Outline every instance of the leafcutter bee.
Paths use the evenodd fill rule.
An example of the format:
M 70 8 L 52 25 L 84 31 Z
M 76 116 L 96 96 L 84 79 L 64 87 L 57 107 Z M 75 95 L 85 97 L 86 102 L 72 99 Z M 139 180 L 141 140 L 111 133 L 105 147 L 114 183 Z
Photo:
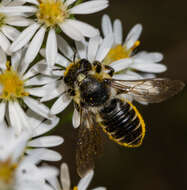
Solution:
M 145 123 L 140 113 L 132 103 L 123 98 L 123 94 L 127 94 L 133 96 L 136 100 L 149 103 L 155 103 L 160 102 L 178 93 L 184 87 L 184 83 L 178 80 L 172 80 L 165 78 L 157 78 L 141 80 L 116 80 L 112 78 L 114 71 L 110 66 L 104 65 L 96 61 L 92 63 L 85 59 L 82 59 L 69 65 L 64 74 L 64 81 L 68 88 L 69 95 L 73 97 L 74 103 L 77 110 L 80 114 L 81 120 L 79 128 L 79 137 L 77 145 L 76 156 L 77 171 L 80 176 L 84 176 L 88 171 L 94 167 L 94 159 L 100 152 L 102 144 L 102 135 L 99 133 L 101 128 L 108 136 L 112 140 L 120 145 L 128 147 L 137 147 L 141 145 L 145 135 Z

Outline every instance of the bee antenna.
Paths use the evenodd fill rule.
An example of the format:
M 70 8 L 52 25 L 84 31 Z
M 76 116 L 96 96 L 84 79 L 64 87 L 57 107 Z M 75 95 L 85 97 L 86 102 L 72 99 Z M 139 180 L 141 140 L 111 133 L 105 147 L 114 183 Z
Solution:
M 73 62 L 73 60 L 72 60 L 63 53 L 61 51 L 61 53 L 68 61 Z
M 75 62 L 75 61 L 77 54 L 77 49 L 74 50 L 73 62 Z
M 73 48 L 74 52 L 73 61 L 74 63 L 77 55 L 77 50 L 75 41 L 73 41 Z

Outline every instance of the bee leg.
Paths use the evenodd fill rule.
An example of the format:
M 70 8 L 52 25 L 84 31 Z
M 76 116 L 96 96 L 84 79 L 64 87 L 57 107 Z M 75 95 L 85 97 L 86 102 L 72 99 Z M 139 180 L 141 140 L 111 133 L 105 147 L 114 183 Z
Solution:
M 80 111 L 80 105 L 79 105 L 76 103 L 74 103 L 74 107 L 79 113 Z
M 96 61 L 92 64 L 96 67 L 95 68 L 96 73 L 100 73 L 102 69 L 101 63 Z
M 105 69 L 109 70 L 109 73 L 108 74 L 112 77 L 115 71 L 113 68 L 107 65 L 103 66 L 105 67 Z
M 68 94 L 71 96 L 75 96 L 76 95 L 75 90 L 71 89 L 68 89 Z

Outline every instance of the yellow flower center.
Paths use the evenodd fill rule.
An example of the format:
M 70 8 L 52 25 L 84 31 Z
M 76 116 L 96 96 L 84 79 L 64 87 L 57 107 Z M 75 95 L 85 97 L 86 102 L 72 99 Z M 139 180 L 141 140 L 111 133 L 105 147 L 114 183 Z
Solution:
M 24 96 L 28 96 L 29 95 L 26 91 L 25 93 L 24 84 L 24 82 L 19 76 L 17 72 L 12 69 L 9 62 L 7 62 L 7 69 L 1 74 L 0 75 L 0 86 L 2 86 L 2 93 L 0 95 L 0 99 L 9 100 L 15 99 L 16 98 L 20 98 Z
M 130 57 L 134 49 L 140 45 L 140 41 L 136 41 L 132 48 L 128 49 L 124 46 L 120 45 L 116 45 L 115 47 L 111 48 L 111 49 L 107 55 L 104 60 L 104 64 L 108 65 L 115 61 L 117 61 L 121 59 L 128 58 Z
M 0 14 L 0 28 L 3 24 L 4 26 L 5 18 L 5 14 L 4 16 L 1 12 Z
M 76 186 L 72 189 L 74 190 L 78 190 L 78 187 Z
M 47 27 L 53 27 L 58 24 L 63 22 L 69 15 L 67 11 L 67 7 L 64 5 L 62 0 L 38 0 L 40 4 L 39 5 L 39 9 L 36 15 L 40 23 L 44 23 Z
M 7 160 L 3 162 L 0 162 L 0 182 L 1 186 L 3 185 L 7 186 L 5 185 L 10 185 L 12 183 L 14 176 L 15 169 L 17 168 L 17 164 L 12 164 L 10 160 L 10 159 Z

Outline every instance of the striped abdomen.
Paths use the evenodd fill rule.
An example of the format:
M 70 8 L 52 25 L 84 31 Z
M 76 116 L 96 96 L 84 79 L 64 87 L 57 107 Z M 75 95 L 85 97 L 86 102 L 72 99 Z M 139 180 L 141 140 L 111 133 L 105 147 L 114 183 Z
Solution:
M 145 125 L 143 120 L 140 114 L 136 108 L 131 103 L 126 101 L 122 101 L 121 99 L 115 98 L 111 100 L 109 104 L 105 106 L 101 111 L 100 109 L 100 117 L 102 121 L 100 123 L 106 133 L 108 134 L 111 139 L 121 145 L 129 147 L 136 147 L 140 146 L 142 142 L 145 135 Z

